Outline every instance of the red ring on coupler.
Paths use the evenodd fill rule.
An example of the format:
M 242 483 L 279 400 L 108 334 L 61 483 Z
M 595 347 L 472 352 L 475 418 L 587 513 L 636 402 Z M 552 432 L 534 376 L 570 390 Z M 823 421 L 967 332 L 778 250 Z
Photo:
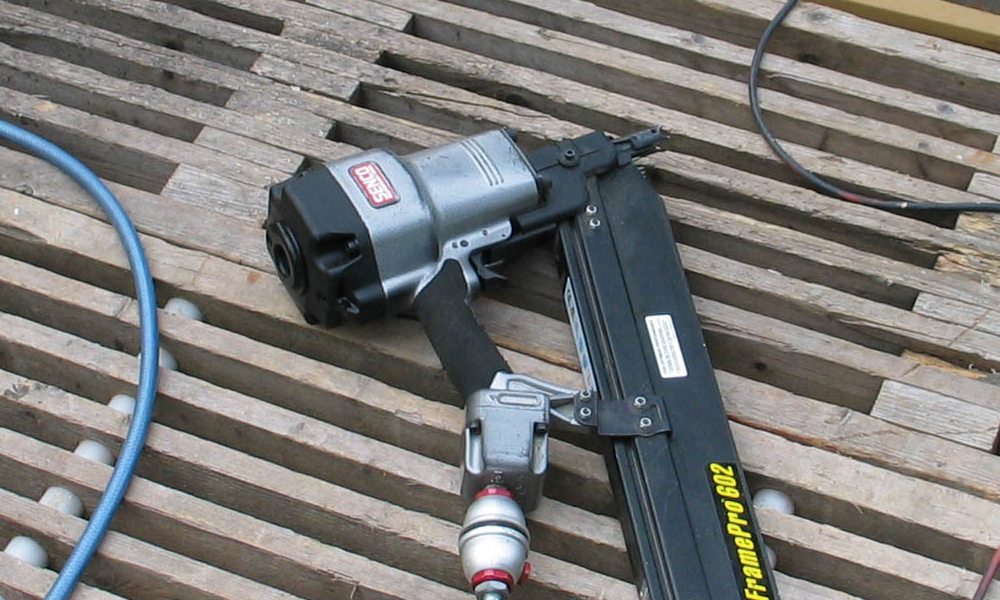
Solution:
M 513 499 L 513 493 L 501 486 L 491 485 L 482 489 L 474 496 L 474 500 L 489 496 L 501 496 Z
M 480 584 L 489 581 L 498 581 L 504 583 L 508 588 L 508 590 L 512 589 L 515 583 L 512 575 L 505 571 L 497 569 L 486 569 L 475 574 L 471 579 L 471 583 L 473 590 Z

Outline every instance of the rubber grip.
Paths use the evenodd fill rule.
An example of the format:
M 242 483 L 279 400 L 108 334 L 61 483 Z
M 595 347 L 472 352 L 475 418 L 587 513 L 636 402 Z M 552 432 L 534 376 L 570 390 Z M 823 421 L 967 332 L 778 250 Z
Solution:
M 463 401 L 476 392 L 489 387 L 497 372 L 511 372 L 509 367 L 477 319 L 468 301 L 468 287 L 460 264 L 454 260 L 447 260 L 439 272 L 415 299 L 414 308 L 449 379 L 459 392 Z

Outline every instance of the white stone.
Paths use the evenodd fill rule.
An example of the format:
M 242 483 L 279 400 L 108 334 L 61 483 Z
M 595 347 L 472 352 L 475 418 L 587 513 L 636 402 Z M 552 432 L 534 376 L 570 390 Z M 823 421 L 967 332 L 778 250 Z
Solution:
M 193 320 L 200 321 L 203 319 L 203 315 L 199 307 L 191 301 L 181 298 L 170 298 L 164 306 L 164 312 L 171 314 L 185 317 Z
M 112 397 L 108 404 L 109 407 L 118 412 L 128 415 L 134 414 L 136 404 L 136 400 L 132 396 L 125 394 L 117 394 Z
M 776 511 L 781 513 L 790 515 L 794 514 L 794 503 L 788 495 L 780 491 L 773 489 L 765 488 L 757 491 L 753 497 L 753 504 L 758 509 L 762 508 Z
M 111 451 L 103 445 L 95 441 L 89 440 L 85 440 L 80 442 L 73 453 L 90 460 L 108 465 L 114 464 L 114 457 Z
M 39 503 L 63 513 L 75 516 L 81 516 L 85 510 L 82 502 L 79 497 L 69 490 L 58 486 L 54 486 L 47 489 L 39 501 Z
M 10 540 L 3 552 L 39 568 L 45 568 L 48 564 L 48 555 L 44 548 L 36 541 L 30 537 L 22 536 L 16 536 Z

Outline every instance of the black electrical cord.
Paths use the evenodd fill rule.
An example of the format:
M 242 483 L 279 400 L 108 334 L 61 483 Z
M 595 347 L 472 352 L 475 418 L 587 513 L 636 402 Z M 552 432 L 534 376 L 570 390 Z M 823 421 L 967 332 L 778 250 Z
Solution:
M 816 190 L 829 196 L 845 201 L 881 209 L 898 211 L 975 212 L 1000 212 L 1000 202 L 972 202 L 958 203 L 918 202 L 892 198 L 876 198 L 847 191 L 818 176 L 793 158 L 781 145 L 764 121 L 758 95 L 759 71 L 767 46 L 777 29 L 797 4 L 799 0 L 788 0 L 764 31 L 756 48 L 751 65 L 749 80 L 749 99 L 753 118 L 763 137 L 776 155 Z

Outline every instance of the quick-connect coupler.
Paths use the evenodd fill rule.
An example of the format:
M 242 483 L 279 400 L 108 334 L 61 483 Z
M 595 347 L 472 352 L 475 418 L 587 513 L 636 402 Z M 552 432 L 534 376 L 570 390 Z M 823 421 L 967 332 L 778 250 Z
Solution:
M 508 489 L 498 486 L 488 486 L 477 494 L 467 509 L 459 540 L 459 551 L 464 573 L 478 600 L 507 600 L 512 597 L 513 586 L 528 579 L 532 567 L 527 561 L 530 538 L 524 514 Z

